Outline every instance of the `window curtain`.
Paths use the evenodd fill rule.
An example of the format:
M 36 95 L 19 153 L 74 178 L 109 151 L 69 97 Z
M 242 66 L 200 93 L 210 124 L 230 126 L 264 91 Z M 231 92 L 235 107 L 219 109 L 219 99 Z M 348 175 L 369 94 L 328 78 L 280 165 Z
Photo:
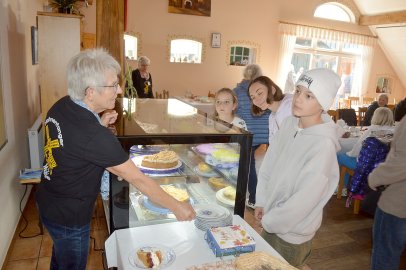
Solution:
M 281 31 L 281 38 L 279 50 L 278 68 L 276 84 L 282 88 L 283 86 L 284 88 L 287 78 L 288 74 L 291 69 L 291 60 L 293 55 L 295 43 L 296 43 L 296 36 L 289 33 L 284 33 L 283 30 L 283 26 L 280 27 Z
M 361 55 L 356 62 L 355 73 L 361 75 L 354 78 L 351 94 L 355 96 L 361 96 L 366 93 L 371 69 L 371 65 L 374 53 L 374 49 L 376 44 L 376 38 L 372 36 L 341 31 L 297 24 L 280 22 L 281 43 L 278 70 L 278 79 L 279 85 L 284 85 L 289 70 L 295 43 L 295 37 L 308 38 L 314 38 L 326 40 L 331 40 L 348 43 L 357 44 L 361 46 Z

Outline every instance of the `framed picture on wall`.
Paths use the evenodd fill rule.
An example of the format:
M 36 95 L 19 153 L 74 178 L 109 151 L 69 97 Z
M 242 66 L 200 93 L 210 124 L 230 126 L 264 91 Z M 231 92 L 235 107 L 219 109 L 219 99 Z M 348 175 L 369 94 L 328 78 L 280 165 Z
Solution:
M 32 56 L 32 65 L 34 65 L 38 64 L 38 34 L 37 27 L 33 26 L 31 26 L 31 38 Z
M 211 15 L 211 0 L 168 0 L 168 12 L 171 13 L 202 16 L 206 16 L 210 17 Z
M 394 84 L 394 82 L 393 78 L 387 75 L 379 75 L 377 76 L 376 89 L 376 93 L 386 93 L 390 94 L 392 92 Z

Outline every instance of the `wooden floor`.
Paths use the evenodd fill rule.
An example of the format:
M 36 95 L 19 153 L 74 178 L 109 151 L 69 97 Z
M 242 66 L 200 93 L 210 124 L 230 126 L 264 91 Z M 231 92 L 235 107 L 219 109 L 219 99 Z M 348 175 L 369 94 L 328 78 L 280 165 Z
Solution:
M 313 252 L 308 265 L 314 270 L 328 269 L 331 270 L 347 270 L 352 269 L 357 270 L 370 269 L 371 239 L 371 231 L 373 222 L 372 218 L 361 214 L 357 215 L 352 214 L 352 209 L 344 208 L 345 198 L 338 200 L 333 196 L 324 211 L 324 216 L 322 225 L 317 234 L 313 242 Z M 44 235 L 40 235 L 30 238 L 24 238 L 17 236 L 23 227 L 24 223 L 20 222 L 12 244 L 9 249 L 6 260 L 1 270 L 20 270 L 49 269 L 49 265 L 52 248 L 52 240 L 46 231 Z M 91 235 L 95 240 L 91 240 L 91 248 L 87 266 L 87 270 L 103 270 L 102 251 L 93 249 L 100 249 L 104 247 L 104 242 L 108 235 L 105 218 L 102 208 L 102 204 L 100 199 L 97 204 L 97 210 L 92 220 Z M 35 235 L 39 233 L 38 220 L 38 216 L 33 198 L 31 195 L 24 211 L 24 216 L 29 220 L 27 228 L 21 235 L 25 236 Z M 253 214 L 253 210 L 247 208 L 245 219 L 258 231 L 260 230 L 259 226 L 254 221 Z M 402 257 L 400 269 L 406 269 L 406 252 Z

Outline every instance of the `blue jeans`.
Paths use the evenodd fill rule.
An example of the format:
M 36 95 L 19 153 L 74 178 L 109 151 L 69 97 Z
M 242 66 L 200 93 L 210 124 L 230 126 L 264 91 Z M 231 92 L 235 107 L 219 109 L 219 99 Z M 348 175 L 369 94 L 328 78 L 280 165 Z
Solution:
M 383 211 L 377 206 L 374 219 L 373 232 L 373 243 L 371 267 L 372 270 L 398 270 L 402 253 L 406 246 L 406 218 L 400 218 L 387 213 Z
M 257 182 L 257 175 L 255 167 L 256 162 L 255 161 L 255 152 L 260 145 L 255 145 L 257 146 L 252 146 L 251 157 L 249 172 L 248 184 L 248 188 L 249 196 L 248 201 L 254 204 L 255 204 L 256 200 L 255 201 Z
M 89 249 L 90 231 L 90 223 L 83 226 L 76 226 L 70 227 L 53 222 L 46 218 L 41 217 L 41 221 L 48 231 L 53 241 L 52 257 L 50 267 L 51 270 L 85 270 L 86 266 Z

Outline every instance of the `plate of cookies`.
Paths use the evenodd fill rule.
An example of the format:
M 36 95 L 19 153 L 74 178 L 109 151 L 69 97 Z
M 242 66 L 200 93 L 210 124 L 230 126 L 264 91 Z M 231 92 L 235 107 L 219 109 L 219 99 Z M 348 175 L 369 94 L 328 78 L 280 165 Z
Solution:
M 148 245 L 139 247 L 134 250 L 130 252 L 128 256 L 130 264 L 137 269 L 163 269 L 167 267 L 175 261 L 176 257 L 174 250 L 168 247 L 162 245 L 156 244 Z

